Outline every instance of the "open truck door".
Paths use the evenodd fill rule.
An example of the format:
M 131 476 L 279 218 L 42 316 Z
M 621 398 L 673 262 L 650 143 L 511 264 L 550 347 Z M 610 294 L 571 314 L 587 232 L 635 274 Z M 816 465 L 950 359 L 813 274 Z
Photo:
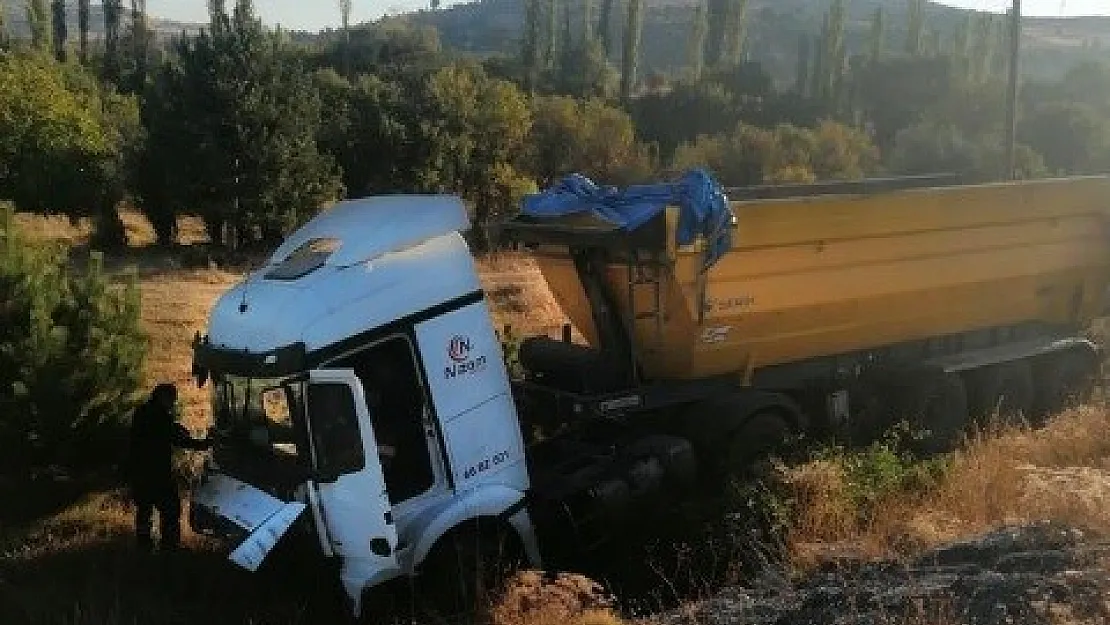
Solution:
M 308 496 L 324 553 L 339 557 L 342 563 L 341 580 L 358 616 L 361 611 L 361 596 L 363 589 L 402 574 L 396 555 L 398 537 L 377 445 L 362 385 L 352 370 L 319 370 L 311 372 L 306 397 L 306 415 L 312 451 L 313 475 L 308 487 Z

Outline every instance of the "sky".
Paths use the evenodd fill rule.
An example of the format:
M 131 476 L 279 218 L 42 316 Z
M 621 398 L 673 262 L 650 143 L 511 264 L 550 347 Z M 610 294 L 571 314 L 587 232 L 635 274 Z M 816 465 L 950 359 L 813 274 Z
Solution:
M 294 29 L 318 30 L 339 24 L 338 2 L 334 0 L 255 0 L 256 9 L 266 22 Z M 1023 0 L 1023 14 L 1034 16 L 1049 16 L 1110 15 L 1110 0 Z M 207 0 L 148 0 L 148 9 L 152 15 L 165 18 L 193 22 L 202 22 L 207 20 Z M 352 21 L 356 23 L 375 19 L 385 14 L 426 7 L 430 4 L 427 0 L 353 0 Z M 990 10 L 1004 10 L 1011 4 L 1010 0 L 944 0 L 945 4 L 967 8 Z M 444 5 L 453 4 L 452 0 L 444 0 Z

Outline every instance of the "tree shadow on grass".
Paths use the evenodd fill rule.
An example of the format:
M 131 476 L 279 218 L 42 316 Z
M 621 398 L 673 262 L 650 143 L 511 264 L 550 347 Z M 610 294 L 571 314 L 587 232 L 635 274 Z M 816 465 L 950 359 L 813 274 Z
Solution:
M 95 625 L 203 623 L 207 625 L 343 623 L 343 601 L 327 575 L 310 567 L 292 567 L 284 561 L 253 574 L 236 568 L 224 555 L 204 545 L 195 545 L 175 553 L 145 555 L 135 551 L 132 536 L 122 532 L 112 537 L 83 541 L 78 535 L 53 550 L 49 544 L 42 554 L 8 553 L 0 557 L 0 623 L 7 625 Z

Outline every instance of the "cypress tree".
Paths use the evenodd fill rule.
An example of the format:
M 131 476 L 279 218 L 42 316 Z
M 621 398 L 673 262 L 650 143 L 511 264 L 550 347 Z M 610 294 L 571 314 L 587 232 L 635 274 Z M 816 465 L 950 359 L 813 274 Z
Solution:
M 547 30 L 546 65 L 549 69 L 553 69 L 557 68 L 558 62 L 558 41 L 559 35 L 558 14 L 559 0 L 547 0 Z
M 344 73 L 349 76 L 351 72 L 350 28 L 350 19 L 352 8 L 352 0 L 339 0 L 339 4 L 344 41 L 343 57 L 344 69 Z
M 708 8 L 704 0 L 697 5 L 694 16 L 688 54 L 692 73 L 695 79 L 699 79 L 702 75 L 705 67 L 706 55 L 706 42 L 709 28 L 708 19 Z
M 749 4 L 748 0 L 731 0 L 727 6 L 725 36 L 723 47 L 723 60 L 727 63 L 738 65 L 743 61 L 744 45 L 746 30 L 747 9 Z
M 79 37 L 79 55 L 82 63 L 88 63 L 88 37 L 90 29 L 91 6 L 91 0 L 78 0 L 78 15 Z
M 799 37 L 798 52 L 798 61 L 796 71 L 795 90 L 798 95 L 805 96 L 809 94 L 810 78 L 811 48 L 811 37 L 803 32 Z
M 66 44 L 68 36 L 68 29 L 66 11 L 65 0 L 52 0 L 51 8 L 52 38 L 55 58 L 60 62 L 65 62 L 66 58 Z
M 600 11 L 598 21 L 598 30 L 602 47 L 606 58 L 611 58 L 612 54 L 612 23 L 614 10 L 615 0 L 601 0 Z
M 122 0 L 104 0 L 103 5 L 105 36 L 105 72 L 109 80 L 118 80 L 120 69 L 119 49 L 120 29 L 122 14 Z
M 594 41 L 594 8 L 595 10 L 594 0 L 582 0 L 582 43 L 584 48 Z
M 875 10 L 872 20 L 870 38 L 870 63 L 875 64 L 881 61 L 885 51 L 885 13 L 883 8 L 880 7 Z
M 542 36 L 540 0 L 525 0 L 525 23 L 522 56 L 527 86 L 530 90 L 534 90 L 540 75 L 543 55 L 541 45 Z
M 924 16 L 924 0 L 909 0 L 906 48 L 906 53 L 912 56 L 921 56 L 924 41 L 924 31 L 925 27 Z
M 26 9 L 26 16 L 31 35 L 32 47 L 37 50 L 42 51 L 49 50 L 51 46 L 50 41 L 50 27 L 48 10 L 44 0 L 27 0 Z
M 624 43 L 622 59 L 621 92 L 621 100 L 626 103 L 630 102 L 632 90 L 635 84 L 636 74 L 638 68 L 643 22 L 643 0 L 629 0 L 627 14 L 627 22 L 624 35 Z

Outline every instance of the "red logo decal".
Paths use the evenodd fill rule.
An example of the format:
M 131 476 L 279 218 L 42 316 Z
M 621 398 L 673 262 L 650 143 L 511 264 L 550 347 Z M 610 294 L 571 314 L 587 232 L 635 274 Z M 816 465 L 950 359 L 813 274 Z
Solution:
M 469 338 L 458 336 L 454 336 L 451 340 L 448 347 L 448 355 L 451 360 L 457 362 L 462 362 L 468 359 L 471 348 L 471 343 Z

